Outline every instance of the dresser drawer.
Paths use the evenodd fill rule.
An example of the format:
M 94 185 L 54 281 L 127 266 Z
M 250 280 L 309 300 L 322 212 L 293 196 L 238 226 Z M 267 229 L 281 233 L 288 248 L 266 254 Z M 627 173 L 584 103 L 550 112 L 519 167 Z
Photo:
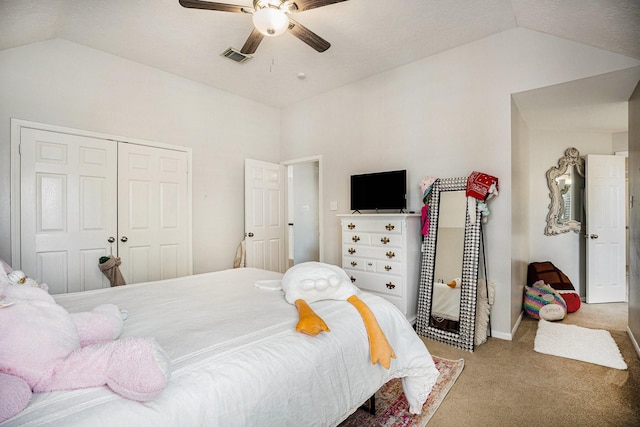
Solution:
M 375 232 L 379 233 L 402 234 L 403 230 L 403 221 L 400 219 L 388 219 L 384 220 L 380 219 L 368 219 L 364 220 L 352 219 L 347 219 L 342 221 L 342 230 L 345 232 Z
M 372 246 L 387 247 L 402 247 L 405 236 L 398 234 L 389 233 L 383 234 L 379 234 L 371 234 L 369 239 Z
M 377 273 L 392 274 L 402 274 L 404 263 L 400 262 L 388 261 L 375 261 L 375 270 Z M 367 271 L 371 271 L 368 268 Z
M 353 269 L 355 270 L 372 272 L 386 274 L 393 274 L 402 275 L 403 262 L 383 261 L 363 258 L 349 257 L 343 257 L 342 264 L 345 268 Z
M 363 246 L 348 244 L 343 244 L 343 256 L 345 259 L 352 257 L 378 260 L 399 261 L 404 260 L 404 254 L 402 248 L 391 247 L 387 248 L 383 247 L 367 246 Z M 349 266 L 346 262 L 345 266 Z
M 372 291 L 387 295 L 391 295 L 401 297 L 403 294 L 403 283 L 402 276 L 390 274 L 379 274 L 345 268 L 345 270 L 356 286 L 361 289 Z
M 369 233 L 365 233 L 343 232 L 343 243 L 347 244 L 358 245 L 364 245 L 368 246 L 371 245 L 371 236 Z
M 348 268 L 350 269 L 364 271 L 369 270 L 373 267 L 375 270 L 375 264 L 368 260 L 363 258 L 355 257 L 348 257 L 344 256 L 342 262 L 343 268 Z M 371 264 L 373 265 L 366 265 Z

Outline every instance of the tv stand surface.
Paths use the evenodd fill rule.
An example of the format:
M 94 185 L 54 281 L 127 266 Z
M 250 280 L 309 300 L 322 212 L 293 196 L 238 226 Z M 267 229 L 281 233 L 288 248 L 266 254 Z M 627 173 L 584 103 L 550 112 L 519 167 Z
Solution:
M 353 216 L 368 217 L 381 217 L 385 216 L 394 217 L 408 217 L 419 216 L 422 214 L 413 212 L 414 211 L 399 213 L 385 213 L 369 212 L 363 213 L 359 211 L 353 211 L 353 213 L 337 214 L 337 217 Z

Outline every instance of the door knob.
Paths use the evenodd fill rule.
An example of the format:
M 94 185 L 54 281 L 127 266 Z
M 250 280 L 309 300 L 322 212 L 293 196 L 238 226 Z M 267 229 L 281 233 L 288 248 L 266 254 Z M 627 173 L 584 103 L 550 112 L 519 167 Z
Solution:
M 249 237 L 254 237 L 254 233 L 252 232 L 250 232 L 246 235 Z
M 110 243 L 114 243 L 115 242 L 115 238 L 112 236 L 111 235 L 108 239 L 109 244 Z
M 598 237 L 598 235 L 596 234 L 591 234 L 590 237 L 592 239 L 597 239 Z
M 122 243 L 123 241 L 123 243 L 128 241 L 128 237 L 126 236 L 122 236 L 120 240 Z

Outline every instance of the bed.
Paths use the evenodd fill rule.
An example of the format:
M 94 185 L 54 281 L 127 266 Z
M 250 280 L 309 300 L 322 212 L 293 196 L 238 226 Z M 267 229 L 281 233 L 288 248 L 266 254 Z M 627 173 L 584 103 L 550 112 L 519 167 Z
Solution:
M 327 322 L 332 331 L 314 337 L 294 332 L 298 316 L 295 307 L 287 303 L 281 293 L 255 284 L 282 278 L 282 274 L 251 268 L 242 268 L 161 281 L 55 296 L 57 302 L 71 312 L 85 311 L 104 303 L 113 303 L 128 311 L 123 336 L 154 336 L 171 357 L 173 373 L 165 390 L 154 400 L 144 403 L 127 400 L 118 396 L 105 387 L 70 391 L 35 394 L 27 408 L 1 426 L 33 425 L 72 426 L 255 426 L 336 426 L 373 395 L 375 391 L 392 378 L 403 378 L 403 387 L 413 412 L 419 411 L 436 381 L 438 372 L 428 351 L 400 311 L 382 298 L 363 292 L 358 295 L 372 310 L 396 353 L 389 370 L 370 363 L 368 339 L 360 316 L 349 303 L 341 301 L 320 301 L 312 304 L 313 309 Z
M 433 298 L 431 314 L 430 325 L 439 328 L 452 331 L 457 332 L 459 327 L 460 302 L 461 294 L 461 287 L 457 286 L 453 288 L 447 284 L 442 282 L 435 282 L 433 286 Z

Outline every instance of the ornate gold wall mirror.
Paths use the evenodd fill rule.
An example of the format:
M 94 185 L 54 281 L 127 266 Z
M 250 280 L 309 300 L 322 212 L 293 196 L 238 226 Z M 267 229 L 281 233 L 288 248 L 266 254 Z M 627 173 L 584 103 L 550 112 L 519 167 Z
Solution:
M 422 245 L 422 262 L 416 330 L 420 335 L 470 351 L 474 349 L 478 271 L 480 247 L 480 238 L 481 216 L 476 198 L 469 200 L 465 194 L 467 177 L 439 179 L 433 184 L 429 206 L 430 230 Z M 473 203 L 476 210 L 476 221 L 471 223 L 467 210 L 467 203 Z M 455 287 L 449 286 L 450 281 L 460 281 Z
M 579 151 L 572 147 L 565 150 L 565 155 L 558 160 L 558 165 L 550 168 L 546 173 L 547 183 L 550 192 L 549 196 L 551 200 L 546 220 L 545 235 L 555 235 L 571 231 L 580 232 L 582 228 L 584 205 L 584 188 L 585 184 L 584 159 L 580 157 Z

